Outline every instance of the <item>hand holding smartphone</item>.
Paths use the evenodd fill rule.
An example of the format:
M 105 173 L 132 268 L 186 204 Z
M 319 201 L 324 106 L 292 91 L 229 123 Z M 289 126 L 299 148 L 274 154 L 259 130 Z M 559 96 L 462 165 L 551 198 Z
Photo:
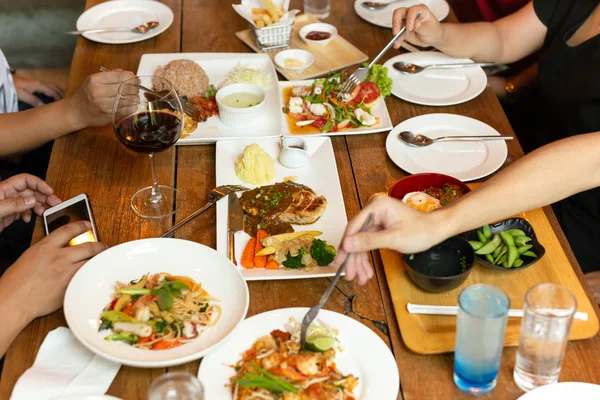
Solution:
M 46 235 L 61 227 L 70 223 L 81 221 L 87 221 L 91 223 L 91 229 L 88 231 L 73 238 L 68 244 L 69 247 L 88 242 L 99 242 L 89 199 L 85 193 L 74 197 L 44 211 L 43 216 L 44 224 Z

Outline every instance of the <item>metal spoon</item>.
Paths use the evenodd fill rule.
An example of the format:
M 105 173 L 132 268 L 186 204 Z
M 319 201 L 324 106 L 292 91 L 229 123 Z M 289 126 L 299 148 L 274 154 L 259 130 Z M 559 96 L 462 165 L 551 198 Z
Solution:
M 407 1 L 405 0 L 396 0 L 389 2 L 385 3 L 372 1 L 368 1 L 361 3 L 362 6 L 367 9 L 371 11 L 377 11 L 382 9 L 385 8 L 391 4 Z
M 510 136 L 496 136 L 492 135 L 476 136 L 445 136 L 433 139 L 421 134 L 416 134 L 411 131 L 403 131 L 398 134 L 399 139 L 411 146 L 418 147 L 423 147 L 431 145 L 439 141 L 470 141 L 493 140 L 511 140 L 514 138 Z
M 450 69 L 468 67 L 488 67 L 496 65 L 492 63 L 462 63 L 440 64 L 434 64 L 423 66 L 405 62 L 397 62 L 393 64 L 394 68 L 402 73 L 407 74 L 415 74 L 421 72 L 426 69 Z
M 132 28 L 124 27 L 104 28 L 87 29 L 85 30 L 64 32 L 67 34 L 72 35 L 79 35 L 85 33 L 115 32 L 120 31 L 124 31 L 142 34 L 146 33 L 154 28 L 158 27 L 159 23 L 158 21 L 150 21 L 138 26 Z

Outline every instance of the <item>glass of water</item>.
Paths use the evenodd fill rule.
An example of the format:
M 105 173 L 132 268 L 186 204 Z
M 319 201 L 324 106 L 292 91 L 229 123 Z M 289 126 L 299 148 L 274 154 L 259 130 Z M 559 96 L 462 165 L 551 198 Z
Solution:
M 490 392 L 495 388 L 502 354 L 505 332 L 510 301 L 505 292 L 494 286 L 482 284 L 475 284 L 464 289 L 459 295 L 455 352 L 454 363 L 454 381 L 457 387 L 462 391 L 472 395 L 482 395 Z
M 311 14 L 318 18 L 327 18 L 330 14 L 330 0 L 304 0 L 304 14 Z
M 559 376 L 573 317 L 577 306 L 576 299 L 568 289 L 560 285 L 549 283 L 544 283 L 532 287 L 528 291 L 525 298 L 524 313 L 521 324 L 519 348 L 518 347 L 514 372 L 514 379 L 517 385 L 525 392 L 541 386 L 558 382 Z
M 192 374 L 185 372 L 169 372 L 153 381 L 148 392 L 148 400 L 204 400 L 204 390 L 199 380 Z

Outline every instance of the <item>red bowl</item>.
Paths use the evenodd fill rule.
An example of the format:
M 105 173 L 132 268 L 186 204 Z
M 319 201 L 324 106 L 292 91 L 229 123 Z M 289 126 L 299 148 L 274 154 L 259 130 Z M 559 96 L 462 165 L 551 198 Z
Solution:
M 407 193 L 414 192 L 423 191 L 431 187 L 440 187 L 444 184 L 455 184 L 459 186 L 465 194 L 472 190 L 463 182 L 453 177 L 446 175 L 435 173 L 421 173 L 408 176 L 396 182 L 388 192 L 389 196 L 402 200 Z

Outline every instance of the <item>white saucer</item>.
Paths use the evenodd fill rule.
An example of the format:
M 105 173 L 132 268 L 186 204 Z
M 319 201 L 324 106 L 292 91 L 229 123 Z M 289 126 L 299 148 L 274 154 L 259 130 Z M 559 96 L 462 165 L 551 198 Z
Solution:
M 131 32 L 120 32 L 86 33 L 82 35 L 90 40 L 101 43 L 110 44 L 123 44 L 143 41 L 156 36 L 168 29 L 173 22 L 174 15 L 171 9 L 164 4 L 157 1 L 143 0 L 115 0 L 102 3 L 88 9 L 77 20 L 77 30 L 81 30 L 99 28 L 122 27 L 123 26 L 132 28 L 151 21 L 159 21 L 158 27 L 144 34 L 140 34 Z
M 600 399 L 600 385 L 588 383 L 574 382 L 563 382 L 555 384 L 540 387 L 525 394 L 517 400 L 553 400 L 576 399 L 585 400 Z
M 452 136 L 501 135 L 497 131 L 488 125 L 475 119 L 453 114 L 427 114 L 408 119 L 395 127 L 388 136 L 386 142 L 386 150 L 388 155 L 398 167 L 412 174 L 429 172 L 440 173 L 452 176 L 463 181 L 469 181 L 476 180 L 491 174 L 500 168 L 505 162 L 508 151 L 505 141 L 453 142 L 439 142 L 427 147 L 412 147 L 403 142 L 398 138 L 398 134 L 403 131 L 411 131 L 423 134 L 431 138 L 436 138 L 442 136 Z
M 440 21 L 444 19 L 449 15 L 450 7 L 447 1 L 443 0 L 408 0 L 391 5 L 381 10 L 370 11 L 360 4 L 368 0 L 356 0 L 354 4 L 354 10 L 361 18 L 372 24 L 386 28 L 392 28 L 392 19 L 394 10 L 403 7 L 409 7 L 420 4 L 425 4 L 437 18 Z M 387 3 L 393 0 L 376 0 Z

